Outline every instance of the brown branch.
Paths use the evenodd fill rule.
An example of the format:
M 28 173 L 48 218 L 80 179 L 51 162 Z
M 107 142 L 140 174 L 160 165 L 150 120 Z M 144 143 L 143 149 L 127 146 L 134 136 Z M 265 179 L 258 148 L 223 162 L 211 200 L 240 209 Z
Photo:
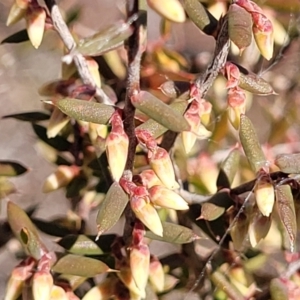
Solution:
M 45 3 L 50 13 L 54 28 L 58 33 L 62 40 L 65 46 L 69 52 L 72 52 L 72 58 L 77 68 L 79 74 L 81 78 L 84 83 L 90 85 L 96 89 L 96 97 L 98 101 L 107 104 L 112 104 L 112 102 L 102 89 L 97 86 L 88 68 L 87 62 L 83 55 L 75 51 L 76 45 L 75 41 L 68 28 L 64 20 L 63 19 L 55 0 L 45 0 Z
M 135 132 L 135 121 L 134 123 L 135 108 L 132 104 L 131 100 L 133 96 L 138 94 L 140 91 L 140 70 L 142 51 L 141 38 L 141 30 L 143 30 L 140 19 L 138 19 L 132 23 L 133 33 L 128 39 L 126 45 L 128 56 L 128 68 L 127 87 L 124 110 L 123 109 L 124 125 L 124 129 L 129 139 L 129 144 L 127 160 L 125 170 L 125 175 L 132 174 L 137 143 Z M 125 210 L 125 216 L 126 220 L 123 237 L 125 244 L 130 244 L 132 232 L 136 216 L 131 209 L 130 205 L 128 204 Z M 134 15 L 139 13 L 139 0 L 127 0 L 126 6 L 128 19 Z

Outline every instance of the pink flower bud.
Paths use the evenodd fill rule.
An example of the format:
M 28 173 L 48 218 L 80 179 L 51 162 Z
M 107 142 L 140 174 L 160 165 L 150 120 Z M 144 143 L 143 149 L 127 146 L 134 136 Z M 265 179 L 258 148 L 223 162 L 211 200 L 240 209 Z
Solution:
M 257 46 L 262 56 L 268 60 L 270 60 L 273 56 L 274 43 L 273 30 L 271 31 L 262 31 L 257 28 L 258 27 L 253 27 L 253 33 L 255 40 Z
M 27 9 L 29 5 L 29 2 L 31 2 L 31 0 L 15 0 L 15 4 L 22 9 Z
M 154 291 L 158 293 L 163 291 L 164 289 L 165 274 L 162 265 L 158 259 L 155 259 L 150 262 L 149 275 L 149 280 L 154 290 Z
M 43 192 L 45 193 L 53 191 L 66 186 L 72 181 L 74 177 L 78 176 L 80 172 L 80 168 L 76 166 L 73 166 L 61 165 L 59 166 L 58 166 L 56 171 L 48 177 L 44 183 L 43 188 Z
M 119 181 L 124 171 L 127 159 L 129 141 L 128 137 L 125 132 L 123 127 L 123 123 L 121 117 L 117 110 L 111 118 L 112 129 L 108 136 L 106 140 L 106 149 L 108 160 L 109 165 L 112 176 L 115 181 Z
M 231 89 L 231 88 L 235 88 L 238 86 L 240 77 L 240 72 L 237 66 L 229 62 L 227 62 L 224 69 L 225 76 L 227 79 L 226 88 Z
M 32 44 L 36 49 L 40 46 L 43 36 L 45 27 L 46 15 L 45 9 L 39 6 L 30 6 L 27 10 L 26 14 L 27 30 L 28 35 L 30 40 Z
M 146 130 L 136 129 L 135 131 L 137 139 L 138 139 L 139 143 L 145 146 L 151 153 L 154 152 L 157 147 L 157 144 L 155 139 L 150 132 Z
M 133 278 L 138 288 L 142 293 L 143 294 L 145 294 L 145 290 L 149 275 L 150 255 L 149 247 L 145 244 L 139 244 L 141 245 L 133 246 L 133 247 L 130 252 L 130 266 Z
M 162 236 L 163 234 L 163 230 L 161 221 L 157 212 L 153 206 L 150 202 L 149 196 L 145 194 L 143 195 L 138 193 L 139 189 L 139 188 L 143 188 L 145 187 L 138 187 L 136 190 L 135 194 L 132 196 L 130 201 L 131 207 L 138 219 L 151 230 L 151 231 L 157 235 Z
M 175 189 L 179 187 L 178 183 L 175 180 L 175 175 L 173 165 L 169 155 L 167 151 L 161 147 L 157 147 L 157 148 L 153 153 L 153 155 L 149 158 L 151 168 L 152 168 L 158 177 L 165 186 L 171 189 Z
M 51 292 L 53 285 L 53 278 L 50 272 L 44 271 L 38 271 L 34 274 L 33 278 L 32 289 L 34 300 L 49 300 L 50 298 Z
M 188 209 L 188 205 L 186 201 L 180 196 L 177 193 L 162 186 L 154 186 L 149 189 L 149 191 L 150 199 L 153 204 L 159 206 L 172 209 L 179 210 L 186 210 Z
M 259 180 L 256 185 L 255 188 L 255 192 L 256 202 L 259 209 L 262 214 L 263 215 L 269 217 L 272 212 L 275 200 L 275 194 L 273 185 L 271 182 L 267 182 L 262 180 Z
M 210 119 L 212 108 L 212 104 L 207 101 L 203 100 L 200 103 L 199 114 L 201 121 L 201 122 L 204 126 L 208 126 L 210 121 Z
M 140 173 L 140 177 L 142 178 L 142 182 L 145 187 L 148 188 L 149 188 L 155 185 L 162 185 L 162 183 L 157 176 L 153 170 L 149 169 L 150 170 L 145 170 Z
M 234 128 L 238 129 L 240 124 L 240 115 L 245 113 L 246 107 L 246 96 L 244 91 L 238 87 L 234 87 L 236 88 L 230 88 L 228 91 L 228 116 L 229 120 L 234 127 Z

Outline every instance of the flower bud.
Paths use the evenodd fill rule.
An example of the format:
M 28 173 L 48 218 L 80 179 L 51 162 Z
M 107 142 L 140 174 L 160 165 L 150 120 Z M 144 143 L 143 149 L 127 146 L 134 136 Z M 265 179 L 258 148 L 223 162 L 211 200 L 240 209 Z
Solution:
M 115 181 L 119 181 L 124 171 L 127 159 L 129 141 L 128 137 L 125 132 L 123 127 L 123 123 L 118 111 L 116 111 L 111 118 L 112 129 L 108 136 L 106 140 L 106 149 L 108 160 L 109 165 L 112 176 Z
M 158 13 L 158 14 L 171 21 L 180 23 L 184 22 L 186 18 L 184 10 L 181 4 L 178 0 L 170 0 L 166 1 L 154 0 L 147 0 L 149 6 Z
M 32 289 L 34 300 L 49 300 L 51 295 L 51 291 L 53 286 L 53 278 L 50 272 L 44 271 L 38 271 L 34 274 L 33 279 Z
M 145 196 L 133 196 L 130 201 L 131 207 L 138 219 L 145 225 L 154 233 L 159 236 L 163 236 L 163 229 L 161 221 L 157 212 L 153 206 L 150 202 L 149 198 Z
M 273 56 L 274 41 L 273 34 L 273 30 L 269 31 L 262 31 L 257 28 L 258 27 L 253 27 L 253 33 L 256 44 L 262 56 L 268 60 L 270 60 Z
M 106 300 L 110 299 L 113 294 L 114 284 L 115 286 L 115 280 L 112 279 L 114 278 L 106 278 L 104 281 L 90 289 L 85 295 L 82 299 L 83 300 L 92 300 L 97 299 L 102 300 Z
M 241 114 L 244 114 L 246 109 L 246 96 L 243 90 L 242 90 L 238 87 L 234 87 L 236 88 L 230 88 L 228 92 L 228 116 L 229 120 L 235 129 L 238 129 L 240 124 L 240 118 Z
M 101 85 L 101 82 L 99 70 L 99 67 L 96 61 L 93 59 L 89 57 L 85 59 L 86 60 L 90 73 L 94 80 L 98 88 L 99 87 L 100 89 Z
M 165 275 L 162 264 L 160 262 L 158 259 L 155 259 L 150 262 L 149 273 L 149 280 L 155 292 L 159 293 L 163 291 L 164 289 L 165 279 Z
M 75 177 L 79 174 L 80 170 L 77 166 L 74 166 L 60 165 L 55 172 L 48 177 L 44 183 L 43 188 L 43 192 L 45 193 L 53 191 L 59 189 L 59 188 L 67 186 L 73 179 Z
M 26 13 L 26 9 L 24 9 L 18 6 L 17 3 L 14 3 L 11 8 L 7 19 L 6 25 L 9 26 L 14 24 L 21 20 L 25 15 Z
M 267 182 L 260 179 L 257 183 L 255 188 L 255 192 L 256 202 L 259 209 L 263 216 L 269 217 L 273 209 L 275 199 L 275 195 L 274 188 L 271 182 Z
M 145 244 L 141 244 L 133 247 L 130 252 L 130 266 L 133 278 L 139 290 L 143 293 L 145 293 L 145 290 L 149 275 L 150 255 L 149 247 Z
M 149 169 L 150 170 L 145 170 L 140 173 L 140 177 L 142 178 L 142 182 L 145 187 L 148 188 L 149 188 L 155 185 L 162 185 L 162 183 L 157 176 L 153 170 Z
M 15 0 L 15 4 L 22 9 L 27 9 L 29 5 L 29 2 L 31 2 L 31 0 Z
M 62 287 L 55 285 L 54 285 L 51 290 L 50 299 L 51 300 L 69 300 L 65 291 Z
M 175 175 L 173 165 L 169 155 L 167 151 L 161 147 L 157 147 L 157 148 L 153 153 L 149 160 L 150 160 L 150 165 L 158 177 L 167 188 L 171 189 L 175 189 L 179 187 L 178 183 L 175 180 Z
M 45 27 L 46 15 L 44 8 L 40 7 L 33 6 L 28 9 L 26 13 L 27 31 L 30 40 L 32 44 L 36 49 L 40 46 L 43 36 Z
M 208 126 L 210 122 L 211 113 L 212 109 L 212 104 L 207 101 L 203 100 L 200 104 L 199 114 L 201 121 L 201 122 L 204 126 Z
M 149 193 L 150 199 L 151 201 L 154 205 L 177 210 L 186 210 L 188 209 L 188 205 L 186 201 L 180 196 L 177 193 L 162 186 L 154 186 L 149 189 Z

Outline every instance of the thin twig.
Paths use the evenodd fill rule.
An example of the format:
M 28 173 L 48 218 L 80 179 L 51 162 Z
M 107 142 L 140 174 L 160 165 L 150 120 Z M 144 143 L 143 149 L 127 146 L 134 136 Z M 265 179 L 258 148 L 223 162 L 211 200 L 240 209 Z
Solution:
M 76 47 L 76 43 L 67 26 L 63 19 L 55 0 L 45 0 L 45 3 L 50 13 L 54 27 L 60 36 L 65 46 L 69 52 L 73 52 Z M 79 74 L 81 78 L 84 83 L 90 85 L 96 89 L 96 97 L 98 101 L 107 104 L 113 104 L 112 102 L 102 89 L 97 86 L 88 68 L 87 62 L 83 55 L 75 51 L 72 55 L 72 59 L 73 59 L 76 66 Z
M 142 47 L 140 37 L 142 26 L 139 18 L 132 23 L 133 31 L 132 35 L 128 38 L 126 46 L 128 54 L 128 68 L 127 89 L 123 113 L 124 121 L 124 129 L 129 139 L 128 155 L 124 174 L 132 172 L 134 164 L 135 152 L 137 144 L 137 141 L 135 133 L 135 121 L 134 123 L 135 108 L 132 104 L 131 100 L 133 96 L 138 94 L 140 91 L 140 70 L 142 51 Z M 123 237 L 125 244 L 129 244 L 131 239 L 133 227 L 135 220 L 135 216 L 129 204 L 128 204 L 125 210 L 125 216 L 126 220 L 125 224 Z M 139 0 L 128 0 L 126 4 L 127 12 L 127 18 L 131 17 L 139 12 Z

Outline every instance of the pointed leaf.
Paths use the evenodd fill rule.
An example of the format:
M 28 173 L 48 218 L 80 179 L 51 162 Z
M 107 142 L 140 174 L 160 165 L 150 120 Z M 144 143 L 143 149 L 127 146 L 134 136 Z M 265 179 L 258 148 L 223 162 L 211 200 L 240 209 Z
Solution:
M 239 134 L 242 146 L 246 156 L 250 164 L 253 171 L 258 172 L 261 168 L 268 169 L 268 163 L 265 157 L 263 152 L 253 125 L 251 121 L 247 116 L 242 114 L 240 122 L 240 130 Z
M 67 254 L 58 260 L 58 262 L 52 267 L 52 271 L 60 273 L 79 276 L 84 277 L 93 277 L 99 274 L 109 272 L 113 272 L 116 270 L 111 269 L 105 264 L 101 261 L 87 257 L 70 254 Z
M 296 173 L 296 174 L 300 173 L 300 153 L 297 153 L 293 154 L 281 154 L 276 156 L 275 160 L 275 164 L 279 167 L 282 172 L 289 173 Z
M 132 103 L 135 107 L 150 117 L 154 120 L 170 130 L 177 132 L 186 131 L 190 130 L 190 126 L 183 116 L 179 113 L 148 92 L 142 91 L 137 95 L 133 96 Z
M 239 69 L 240 73 L 239 82 L 239 87 L 252 93 L 258 95 L 267 95 L 276 94 L 273 89 L 271 85 L 260 76 L 256 74 L 251 72 L 244 68 L 238 65 L 237 66 Z
M 71 143 L 61 136 L 57 136 L 54 138 L 50 138 L 50 139 L 47 137 L 46 128 L 37 124 L 32 124 L 33 129 L 36 134 L 42 141 L 59 151 L 69 151 L 71 148 Z
M 9 224 L 14 234 L 20 241 L 24 247 L 24 248 L 28 250 L 31 255 L 33 254 L 37 257 L 43 253 L 47 252 L 45 247 L 39 239 L 38 231 L 28 216 L 20 207 L 13 203 L 14 202 L 9 201 L 7 205 L 7 215 Z
M 57 242 L 59 245 L 63 247 L 71 253 L 75 254 L 88 255 L 100 255 L 104 252 L 110 252 L 111 248 L 110 248 L 112 244 L 116 237 L 116 234 L 109 234 L 100 236 L 96 242 L 95 240 L 96 236 L 77 235 L 71 234 L 64 237 Z
M 22 30 L 17 32 L 9 36 L 1 41 L 1 44 L 10 43 L 19 43 L 24 42 L 29 40 L 29 37 L 26 29 L 24 29 Z
M 29 255 L 38 260 L 46 253 L 48 252 L 45 247 L 40 240 L 38 236 L 27 228 L 23 227 L 20 232 L 20 237 L 23 245 Z
M 254 217 L 250 223 L 249 228 L 249 239 L 252 247 L 254 247 L 258 244 L 260 240 L 265 238 L 269 231 L 271 226 L 272 219 L 269 217 L 264 216 L 260 213 L 256 213 Z
M 229 36 L 232 42 L 242 51 L 251 44 L 252 36 L 252 19 L 250 14 L 243 8 L 235 4 L 231 4 L 228 13 L 228 30 Z
M 169 129 L 167 128 L 156 121 L 152 119 L 150 119 L 145 122 L 137 127 L 137 129 L 146 130 L 153 135 L 154 138 L 156 138 L 160 136 L 166 132 Z M 183 115 L 184 112 L 188 104 L 187 101 L 177 101 L 170 104 L 170 107 L 176 111 L 180 114 Z
M 198 28 L 207 34 L 211 35 L 215 30 L 217 28 L 217 24 L 218 22 L 213 16 L 203 5 L 200 1 L 201 0 L 184 0 L 183 3 L 185 10 L 187 13 L 189 17 Z
M 0 176 L 17 176 L 22 174 L 28 171 L 29 170 L 17 162 L 11 161 L 0 160 Z
M 208 221 L 212 221 L 220 217 L 225 212 L 225 208 L 223 207 L 218 206 L 212 203 L 207 202 L 207 203 L 202 204 L 201 209 L 201 214 L 199 218 L 197 219 L 204 219 Z
M 148 238 L 155 240 L 161 241 L 178 244 L 184 244 L 192 242 L 198 239 L 200 239 L 200 237 L 195 234 L 192 230 L 183 226 L 177 224 L 165 222 L 162 222 L 163 230 L 163 236 L 159 236 L 150 231 L 147 231 L 145 236 Z
M 114 107 L 109 105 L 81 100 L 70 98 L 65 98 L 63 99 L 59 99 L 53 103 L 56 106 L 63 112 L 70 117 L 75 119 L 98 124 L 107 124 L 115 110 Z
M 48 120 L 50 116 L 48 114 L 41 112 L 28 112 L 26 113 L 22 113 L 16 114 L 6 115 L 2 117 L 3 119 L 12 118 L 23 121 L 32 122 L 36 122 L 41 121 Z
M 115 225 L 120 218 L 128 202 L 128 197 L 121 187 L 118 182 L 114 182 L 107 193 L 105 198 L 101 204 L 98 212 L 97 219 L 98 237 L 104 232 L 111 228 L 111 227 Z
M 100 32 L 99 32 L 92 36 L 81 40 L 78 45 L 77 50 L 80 53 L 85 56 L 98 56 L 117 48 L 123 45 L 124 41 L 132 34 L 131 21 L 126 23 L 122 22 L 119 22 Z
M 281 186 L 276 186 L 275 190 L 276 198 L 277 210 L 281 221 L 287 233 L 289 238 L 290 250 L 291 252 L 295 252 L 296 243 L 297 227 L 295 208 L 294 201 L 290 185 L 279 185 Z
M 220 188 L 230 188 L 231 185 L 237 172 L 240 167 L 239 162 L 240 164 L 240 151 L 236 149 L 233 149 L 229 154 L 222 164 L 221 167 L 217 180 L 217 187 Z
M 245 246 L 245 243 L 248 232 L 249 225 L 249 221 L 248 217 L 244 214 L 241 214 L 238 219 L 234 224 L 231 230 L 230 235 L 231 235 L 235 250 L 240 251 L 242 251 Z

